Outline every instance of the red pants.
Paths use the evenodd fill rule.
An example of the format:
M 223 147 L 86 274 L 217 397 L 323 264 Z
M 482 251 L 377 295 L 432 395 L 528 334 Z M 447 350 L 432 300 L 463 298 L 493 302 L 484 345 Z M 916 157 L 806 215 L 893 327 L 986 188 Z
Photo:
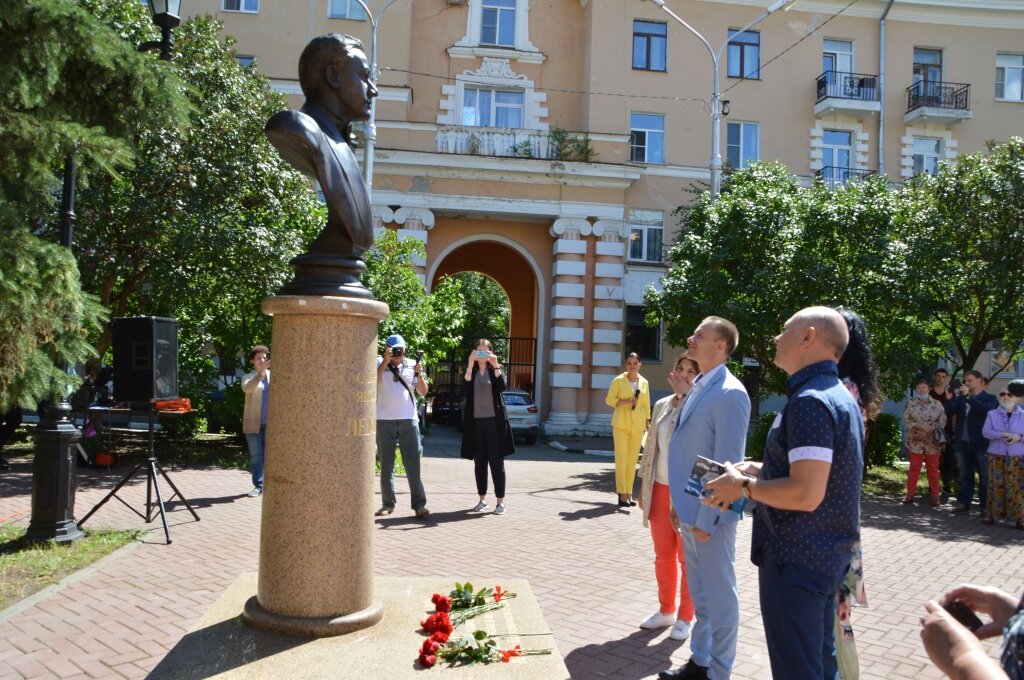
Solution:
M 655 550 L 655 573 L 658 585 L 658 594 L 661 613 L 668 614 L 677 611 L 677 618 L 687 622 L 694 621 L 695 612 L 688 588 L 685 559 L 682 539 L 670 521 L 670 495 L 668 486 L 654 482 L 650 505 L 649 524 Z M 679 604 L 676 610 L 677 585 L 679 594 Z
M 910 462 L 907 486 L 907 497 L 911 498 L 915 495 L 922 464 L 926 465 L 926 471 L 931 497 L 936 500 L 939 496 L 939 464 L 940 454 L 932 454 L 928 455 L 908 452 Z

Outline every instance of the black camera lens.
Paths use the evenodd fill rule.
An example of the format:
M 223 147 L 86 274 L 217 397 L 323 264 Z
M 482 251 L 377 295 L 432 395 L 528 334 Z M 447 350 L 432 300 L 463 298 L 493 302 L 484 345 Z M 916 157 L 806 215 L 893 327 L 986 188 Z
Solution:
M 404 353 L 404 349 L 400 347 L 396 347 L 392 348 L 392 355 L 395 356 L 400 356 Z

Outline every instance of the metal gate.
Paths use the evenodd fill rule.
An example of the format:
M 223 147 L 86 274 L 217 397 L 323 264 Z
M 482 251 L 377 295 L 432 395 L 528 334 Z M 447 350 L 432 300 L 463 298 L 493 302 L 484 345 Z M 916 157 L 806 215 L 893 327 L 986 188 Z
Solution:
M 501 338 L 489 338 L 503 368 L 508 388 L 526 390 L 531 396 L 535 398 L 536 368 L 536 337 L 503 337 Z M 434 366 L 427 366 L 427 373 L 433 390 L 438 393 L 454 391 L 459 393 L 470 353 L 478 336 L 467 336 L 463 338 L 460 348 L 448 356 L 445 360 Z

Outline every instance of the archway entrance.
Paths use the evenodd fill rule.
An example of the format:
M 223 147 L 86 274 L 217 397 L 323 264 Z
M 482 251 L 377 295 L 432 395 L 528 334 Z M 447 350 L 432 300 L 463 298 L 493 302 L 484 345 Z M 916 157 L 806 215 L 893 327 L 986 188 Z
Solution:
M 480 240 L 459 245 L 444 256 L 434 269 L 430 288 L 443 277 L 465 272 L 477 272 L 486 276 L 502 287 L 510 302 L 509 333 L 507 338 L 490 338 L 496 346 L 496 351 L 506 364 L 506 373 L 509 387 L 526 390 L 536 398 L 537 372 L 536 358 L 539 312 L 539 296 L 536 275 L 529 262 L 516 250 L 499 242 Z M 452 373 L 458 374 L 476 337 L 465 337 L 460 355 L 451 357 Z M 443 382 L 447 378 L 456 384 L 450 376 L 438 375 L 437 379 Z

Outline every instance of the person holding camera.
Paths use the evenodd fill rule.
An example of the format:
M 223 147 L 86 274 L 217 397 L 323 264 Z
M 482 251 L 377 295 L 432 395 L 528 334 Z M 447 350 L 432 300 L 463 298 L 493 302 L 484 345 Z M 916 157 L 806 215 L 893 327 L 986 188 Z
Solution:
M 979 506 L 984 513 L 987 505 L 988 467 L 987 454 L 989 443 L 983 434 L 983 428 L 989 411 L 999 407 L 995 396 L 986 392 L 984 378 L 979 371 L 972 369 L 965 372 L 963 383 L 958 390 L 958 395 L 945 405 L 947 416 L 957 415 L 956 434 L 957 455 L 960 473 L 958 485 L 957 501 L 951 511 L 955 514 L 965 514 L 969 512 L 974 493 L 975 474 L 977 473 Z
M 377 373 L 377 419 L 376 440 L 381 466 L 380 481 L 382 505 L 376 512 L 376 516 L 391 515 L 395 508 L 394 471 L 396 443 L 401 452 L 411 496 L 411 505 L 416 517 L 423 518 L 429 514 L 426 504 L 426 494 L 420 476 L 422 451 L 415 395 L 426 396 L 429 384 L 422 372 L 422 351 L 418 352 L 415 363 L 406 356 L 406 344 L 401 335 L 394 334 L 387 337 L 384 355 L 378 358 Z
M 506 388 L 506 383 L 501 366 L 489 340 L 479 339 L 469 357 L 462 386 L 462 393 L 465 399 L 463 434 L 460 456 L 475 462 L 475 477 L 479 501 L 472 511 L 482 512 L 488 507 L 486 500 L 488 481 L 487 472 L 489 467 L 493 481 L 496 503 L 493 514 L 504 515 L 507 509 L 504 503 L 506 484 L 504 457 L 515 453 L 515 446 L 502 395 Z
M 245 396 L 242 429 L 250 454 L 250 462 L 253 488 L 248 494 L 249 498 L 262 496 L 264 479 L 264 454 L 270 381 L 270 358 L 269 349 L 263 345 L 256 345 L 250 350 L 249 357 L 255 370 L 244 375 L 241 380 L 241 388 Z
M 1024 680 L 1024 598 L 1020 599 L 996 587 L 965 584 L 953 589 L 944 595 L 940 602 L 930 601 L 924 605 L 928 613 L 921 618 L 921 637 L 927 654 L 939 669 L 954 680 Z M 979 641 L 1001 634 L 1003 638 L 999 662 L 989 656 Z M 984 623 L 975 612 L 987 615 L 992 620 Z

